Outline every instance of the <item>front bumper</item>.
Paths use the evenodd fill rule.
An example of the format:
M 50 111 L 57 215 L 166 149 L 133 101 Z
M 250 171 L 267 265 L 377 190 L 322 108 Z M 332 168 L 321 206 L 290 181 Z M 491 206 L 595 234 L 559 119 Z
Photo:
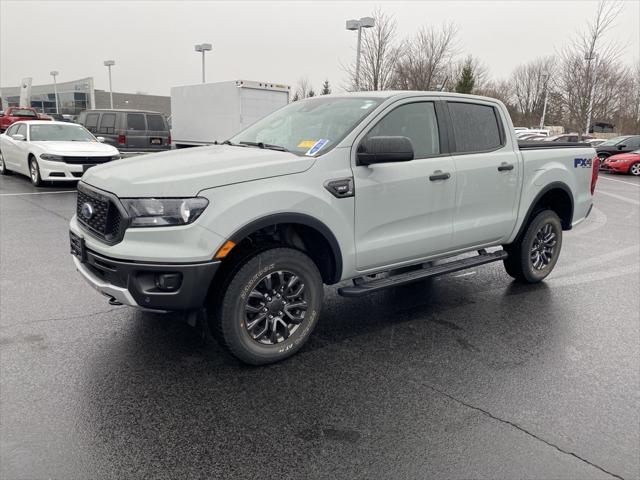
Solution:
M 84 248 L 81 255 L 76 251 L 73 257 L 75 267 L 85 280 L 97 291 L 121 304 L 146 309 L 167 311 L 199 309 L 203 307 L 212 280 L 221 262 L 213 261 L 197 263 L 171 264 L 147 263 L 115 259 L 103 256 Z M 164 291 L 157 286 L 156 277 L 162 274 L 179 274 L 181 280 L 179 286 L 173 291 Z
M 628 173 L 630 167 L 630 163 L 620 162 L 604 162 L 602 166 L 602 170 L 609 172 L 622 173 Z

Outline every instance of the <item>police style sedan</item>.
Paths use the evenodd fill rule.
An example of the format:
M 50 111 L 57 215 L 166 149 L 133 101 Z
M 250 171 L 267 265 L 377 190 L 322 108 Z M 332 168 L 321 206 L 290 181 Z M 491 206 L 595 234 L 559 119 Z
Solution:
M 94 136 L 82 126 L 65 122 L 39 121 L 23 121 L 15 123 L 0 136 L 0 174 L 6 175 L 13 172 L 29 176 L 34 186 L 39 186 L 45 181 L 67 182 L 79 179 L 88 168 L 120 158 L 119 152 L 115 147 L 101 143 L 102 138 Z

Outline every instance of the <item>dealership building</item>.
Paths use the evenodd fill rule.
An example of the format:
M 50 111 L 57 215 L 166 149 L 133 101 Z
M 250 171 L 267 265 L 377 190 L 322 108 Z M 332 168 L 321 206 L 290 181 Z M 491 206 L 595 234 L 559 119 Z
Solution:
M 54 84 L 29 86 L 27 97 L 29 104 L 40 112 L 47 113 L 56 113 L 56 100 L 55 93 L 57 88 L 59 113 L 64 114 L 77 115 L 84 110 L 93 109 L 103 109 L 110 108 L 110 95 L 108 91 L 94 89 L 94 81 L 92 77 Z M 169 96 L 149 95 L 141 93 L 127 93 L 113 92 L 113 106 L 117 109 L 134 109 L 156 111 L 169 116 L 171 112 Z M 0 94 L 2 98 L 2 110 L 12 106 L 28 106 L 20 104 L 21 92 L 24 96 L 24 86 L 0 88 Z

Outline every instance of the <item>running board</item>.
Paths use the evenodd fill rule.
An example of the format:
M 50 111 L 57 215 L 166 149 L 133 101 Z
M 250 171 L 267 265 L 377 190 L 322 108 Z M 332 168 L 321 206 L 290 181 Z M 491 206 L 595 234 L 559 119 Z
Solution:
M 488 253 L 482 249 L 477 256 L 469 257 L 401 274 L 360 283 L 352 286 L 342 287 L 338 289 L 338 293 L 342 296 L 347 297 L 358 297 L 384 289 L 407 284 L 427 278 L 455 272 L 482 265 L 503 260 L 509 255 L 503 250 Z

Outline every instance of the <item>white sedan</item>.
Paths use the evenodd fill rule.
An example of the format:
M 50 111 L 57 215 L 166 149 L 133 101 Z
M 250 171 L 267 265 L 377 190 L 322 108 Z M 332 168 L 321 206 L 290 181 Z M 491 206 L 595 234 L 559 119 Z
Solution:
M 44 121 L 24 121 L 14 123 L 0 137 L 0 174 L 6 175 L 13 172 L 29 176 L 34 186 L 40 186 L 43 181 L 77 181 L 89 167 L 120 158 L 119 152 L 115 147 L 101 143 L 103 138 L 94 136 L 82 126 L 66 122 Z

